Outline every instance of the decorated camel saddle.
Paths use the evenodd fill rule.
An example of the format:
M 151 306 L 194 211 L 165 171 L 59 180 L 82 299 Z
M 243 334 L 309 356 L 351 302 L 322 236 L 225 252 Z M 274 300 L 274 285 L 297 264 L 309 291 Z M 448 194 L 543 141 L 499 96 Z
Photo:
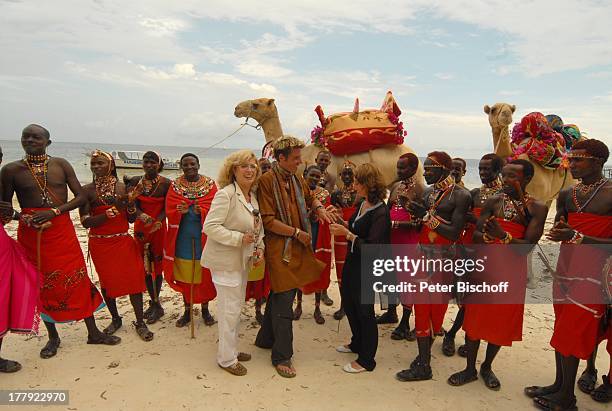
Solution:
M 321 125 L 314 128 L 311 133 L 311 142 L 322 148 L 326 148 L 333 154 L 339 156 L 365 152 L 386 145 L 402 145 L 406 132 L 399 118 L 401 112 L 390 90 L 386 96 L 380 109 L 367 109 L 360 112 L 359 105 L 359 99 L 356 99 L 353 111 L 333 114 L 326 118 L 320 105 L 315 108 Z

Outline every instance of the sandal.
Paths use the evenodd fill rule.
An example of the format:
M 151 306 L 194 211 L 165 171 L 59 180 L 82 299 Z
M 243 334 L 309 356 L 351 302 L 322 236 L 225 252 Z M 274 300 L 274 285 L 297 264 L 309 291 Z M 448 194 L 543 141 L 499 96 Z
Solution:
M 279 375 L 285 378 L 293 378 L 296 376 L 296 372 L 291 363 L 291 361 L 287 361 L 289 362 L 281 363 L 274 366 L 276 370 Z
M 567 407 L 563 406 L 556 401 L 545 397 L 534 397 L 534 404 L 539 408 L 546 411 L 577 411 L 578 409 L 576 405 L 576 399 L 575 397 L 572 399 Z
M 323 303 L 327 306 L 331 306 L 335 303 L 334 302 L 328 295 L 327 292 L 323 292 L 321 298 Z
M 18 362 L 6 359 L 0 359 L 0 373 L 13 373 L 19 371 L 22 367 L 20 363 Z
M 446 330 L 442 327 L 439 331 L 434 334 L 434 336 L 445 336 L 446 332 Z
M 137 333 L 142 340 L 146 342 L 153 340 L 154 336 L 154 334 L 149 330 L 144 322 L 139 323 L 135 322 L 131 323 L 133 324 L 135 328 Z
M 453 374 L 447 379 L 447 383 L 452 386 L 461 386 L 474 381 L 478 380 L 478 375 L 476 371 L 464 370 Z
M 345 315 L 344 309 L 342 308 L 340 308 L 340 309 L 335 312 L 334 311 L 333 318 L 336 320 L 341 320 Z
M 61 342 L 61 338 L 58 338 L 54 339 L 49 339 L 45 346 L 43 348 L 40 352 L 40 357 L 44 359 L 48 359 L 54 357 L 56 354 Z
M 187 326 L 190 322 L 190 314 L 187 312 L 186 312 L 175 322 L 176 327 L 181 328 Z
M 155 323 L 161 319 L 165 314 L 164 309 L 160 306 L 156 306 L 153 310 L 150 315 L 147 319 L 146 324 L 150 325 Z
M 116 345 L 120 343 L 121 342 L 121 338 L 117 336 L 109 335 L 102 333 L 98 333 L 100 334 L 96 337 L 88 336 L 87 344 L 100 345 Z
M 320 311 L 321 310 L 315 310 L 314 315 L 315 322 L 320 325 L 324 324 L 325 323 L 325 319 L 322 315 Z
M 603 384 L 593 390 L 590 395 L 593 400 L 602 403 L 606 403 L 610 402 L 612 395 L 612 386 L 609 382 L 608 376 L 603 374 Z
M 154 302 L 151 300 L 149 300 L 149 307 L 144 311 L 143 316 L 144 319 L 149 319 L 155 308 Z
M 202 315 L 203 317 L 204 324 L 207 326 L 211 326 L 217 323 L 217 322 L 213 316 L 212 316 L 208 310 L 205 310 Z
M 294 310 L 293 313 L 293 319 L 294 321 L 298 321 L 301 317 L 302 313 L 302 309 L 301 304 L 298 304 Z
M 485 369 L 481 368 L 480 371 L 480 375 L 482 378 L 487 388 L 496 391 L 500 390 L 501 386 L 501 384 L 499 380 L 491 369 Z
M 408 334 L 406 338 L 407 341 L 411 341 L 411 342 L 416 340 L 416 329 L 412 329 Z
M 449 337 L 447 333 L 445 333 L 442 344 L 442 351 L 445 356 L 450 357 L 454 355 L 456 350 L 455 349 L 455 343 L 454 338 Z
M 237 360 L 241 362 L 246 362 L 250 361 L 252 357 L 251 354 L 240 352 L 237 355 Z
M 122 327 L 122 322 L 121 318 L 117 319 L 113 319 L 110 325 L 106 327 L 103 331 L 104 334 L 108 335 L 112 335 L 118 330 Z
M 461 357 L 466 358 L 467 356 L 467 348 L 466 344 L 463 344 L 457 348 L 457 354 Z
M 238 376 L 243 376 L 247 374 L 247 369 L 240 362 L 236 362 L 234 365 L 226 367 L 219 365 L 219 367 L 233 375 Z
M 396 373 L 396 379 L 403 382 L 418 381 L 422 381 L 429 380 L 433 378 L 432 370 L 430 366 L 418 363 L 416 364 L 412 363 L 410 368 Z
M 409 330 L 408 327 L 402 326 L 397 326 L 392 332 L 390 338 L 397 341 L 400 340 L 408 339 Z
M 553 386 L 530 386 L 525 388 L 524 389 L 524 394 L 530 398 L 540 397 L 554 393 L 560 390 L 557 388 Z
M 584 393 L 589 394 L 595 389 L 597 381 L 597 370 L 594 371 L 594 373 L 590 373 L 586 368 L 581 375 L 577 382 L 578 388 Z

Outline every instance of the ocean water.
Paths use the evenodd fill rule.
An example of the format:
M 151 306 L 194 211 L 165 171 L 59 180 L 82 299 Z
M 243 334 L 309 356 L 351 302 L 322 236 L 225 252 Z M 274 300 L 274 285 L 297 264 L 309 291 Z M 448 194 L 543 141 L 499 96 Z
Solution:
M 163 158 L 176 159 L 189 152 L 196 154 L 200 159 L 201 168 L 200 173 L 216 179 L 224 158 L 232 152 L 239 149 L 232 149 L 214 148 L 206 150 L 202 148 L 191 147 L 154 146 L 94 143 L 79 143 L 53 142 L 47 151 L 51 155 L 65 158 L 72 164 L 81 183 L 86 183 L 92 181 L 92 177 L 89 167 L 89 160 L 85 153 L 98 149 L 109 151 L 144 151 L 153 150 L 159 152 Z M 23 158 L 24 153 L 19 140 L 0 141 L 4 154 L 4 163 Z M 474 188 L 481 185 L 478 173 L 478 165 L 479 159 L 465 159 L 467 164 L 467 170 L 463 180 L 467 188 Z M 118 169 L 119 177 L 123 175 L 141 175 L 142 171 L 136 169 L 132 170 Z M 174 179 L 181 171 L 165 171 L 161 174 Z M 260 154 L 260 149 L 252 149 L 256 156 Z
M 92 182 L 92 175 L 89 166 L 89 159 L 85 154 L 97 149 L 109 152 L 116 151 L 145 151 L 154 150 L 161 154 L 163 158 L 174 160 L 179 158 L 186 153 L 195 153 L 200 159 L 200 173 L 216 179 L 224 158 L 237 149 L 228 149 L 214 148 L 204 151 L 204 148 L 188 147 L 154 146 L 96 143 L 71 143 L 54 141 L 49 147 L 47 151 L 49 155 L 65 158 L 72 164 L 79 180 L 82 184 Z M 0 140 L 0 146 L 4 152 L 3 164 L 23 158 L 24 152 L 19 141 L 10 141 Z M 142 175 L 142 170 L 134 169 L 117 169 L 120 178 L 124 175 Z M 181 171 L 163 171 L 164 176 L 171 178 L 177 177 Z M 259 150 L 253 150 L 257 156 Z

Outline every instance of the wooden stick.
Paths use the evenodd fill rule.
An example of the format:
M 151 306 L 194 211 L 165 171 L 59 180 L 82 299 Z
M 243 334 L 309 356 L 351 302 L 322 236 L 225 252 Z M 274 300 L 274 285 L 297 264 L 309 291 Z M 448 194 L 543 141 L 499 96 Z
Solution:
M 194 320 L 193 299 L 193 293 L 195 278 L 195 239 L 192 239 L 192 278 L 190 288 L 190 316 L 191 338 L 195 340 L 195 324 Z

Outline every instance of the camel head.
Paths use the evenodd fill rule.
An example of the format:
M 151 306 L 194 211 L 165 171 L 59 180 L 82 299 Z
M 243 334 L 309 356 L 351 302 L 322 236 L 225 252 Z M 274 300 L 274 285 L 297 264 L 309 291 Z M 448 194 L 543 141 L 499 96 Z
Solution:
M 276 101 L 272 98 L 258 98 L 260 99 L 246 100 L 238 104 L 235 108 L 234 115 L 239 118 L 249 117 L 255 119 L 260 125 L 269 118 L 278 117 L 278 112 L 274 102 Z
M 484 106 L 484 112 L 488 115 L 490 126 L 493 128 L 508 127 L 512 122 L 512 116 L 516 109 L 516 106 L 505 103 L 496 103 L 491 107 L 487 105 Z

